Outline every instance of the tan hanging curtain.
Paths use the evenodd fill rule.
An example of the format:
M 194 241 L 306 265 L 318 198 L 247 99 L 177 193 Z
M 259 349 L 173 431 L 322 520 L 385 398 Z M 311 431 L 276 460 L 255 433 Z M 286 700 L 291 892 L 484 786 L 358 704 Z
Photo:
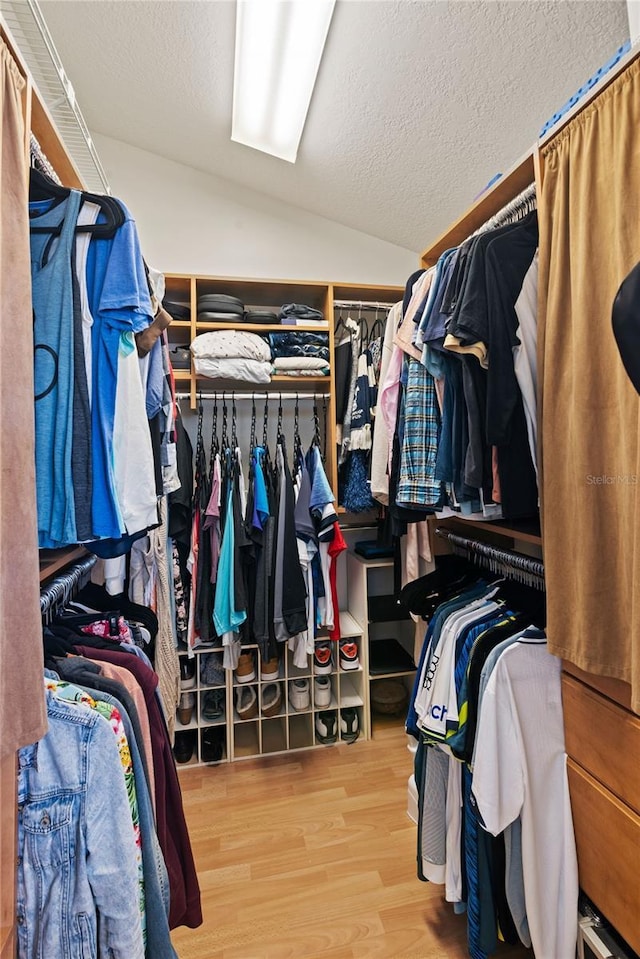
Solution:
M 27 170 L 21 95 L 25 83 L 5 43 L 0 38 L 1 103 L 0 200 L 0 408 L 2 412 L 0 434 L 0 730 L 0 752 L 2 756 L 42 737 L 47 729 L 43 679 L 42 627 L 39 604 L 39 571 L 35 488 L 33 350 L 29 238 Z
M 547 587 L 549 649 L 584 670 L 632 683 L 632 708 L 640 714 L 640 401 L 620 361 L 612 330 L 612 304 L 620 283 L 640 258 L 640 64 L 637 60 L 542 151 L 543 185 L 539 200 L 540 256 L 539 375 L 543 546 Z

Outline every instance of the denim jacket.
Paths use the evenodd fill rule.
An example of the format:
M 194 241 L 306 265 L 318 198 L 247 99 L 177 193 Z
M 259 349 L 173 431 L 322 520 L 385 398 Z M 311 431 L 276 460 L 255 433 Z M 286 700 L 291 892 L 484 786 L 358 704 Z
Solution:
M 18 787 L 18 876 L 17 903 L 18 959 L 145 959 L 138 900 L 133 828 L 115 737 L 107 721 L 86 706 L 61 702 L 47 691 L 48 734 L 36 744 L 20 749 Z

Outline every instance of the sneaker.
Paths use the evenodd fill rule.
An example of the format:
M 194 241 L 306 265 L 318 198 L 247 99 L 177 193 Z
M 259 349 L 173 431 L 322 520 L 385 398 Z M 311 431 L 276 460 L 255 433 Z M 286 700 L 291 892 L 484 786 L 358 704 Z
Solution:
M 201 761 L 207 763 L 218 762 L 222 760 L 224 752 L 225 736 L 225 727 L 210 727 L 202 731 L 201 736 Z
M 258 713 L 258 708 L 257 697 L 255 687 L 251 686 L 243 687 L 236 689 L 236 708 L 238 716 L 241 720 L 251 719 L 256 717 Z
M 309 681 L 306 679 L 296 679 L 289 682 L 289 699 L 291 707 L 297 711 L 308 709 L 310 705 L 310 696 Z
M 193 689 L 196 684 L 196 664 L 194 659 L 189 659 L 185 657 L 180 657 L 180 686 L 181 690 L 186 690 Z
M 195 732 L 191 731 L 188 732 L 185 731 L 181 732 L 177 732 L 175 736 L 175 743 L 173 749 L 174 756 L 177 763 L 183 764 L 189 762 L 192 757 L 195 744 Z
M 348 743 L 352 743 L 356 741 L 359 735 L 359 719 L 357 711 L 354 707 L 346 707 L 340 710 L 340 735 L 342 740 Z
M 334 709 L 329 711 L 323 711 L 316 713 L 315 722 L 316 736 L 319 742 L 326 744 L 336 743 L 337 739 L 337 714 Z
M 278 680 L 279 676 L 279 660 L 277 655 L 276 655 L 267 660 L 261 659 L 260 677 L 262 681 Z
M 329 706 L 331 699 L 331 682 L 328 676 L 319 676 L 314 679 L 314 703 L 316 707 L 324 707 Z
M 339 656 L 340 668 L 344 670 L 354 670 L 359 669 L 360 664 L 358 654 L 358 648 L 357 643 L 350 641 L 345 641 L 340 643 L 339 652 Z
M 195 704 L 195 694 L 191 692 L 183 692 L 180 697 L 178 708 L 178 716 L 179 720 L 182 725 L 188 725 L 191 721 Z
M 202 712 L 202 718 L 207 721 L 214 721 L 221 718 L 224 714 L 225 694 L 225 689 L 214 689 L 206 692 L 203 699 Z
M 262 692 L 262 716 L 271 717 L 277 715 L 280 711 L 282 704 L 282 691 L 279 683 L 271 683 L 263 687 Z
M 221 653 L 209 653 L 200 657 L 200 679 L 203 686 L 221 686 L 225 685 L 225 671 L 223 666 Z
M 314 652 L 314 674 L 319 675 L 330 674 L 332 667 L 332 658 L 331 643 L 323 641 L 315 643 Z
M 255 665 L 253 653 L 249 652 L 240 654 L 237 668 L 236 668 L 235 672 L 238 683 L 244 683 L 254 681 L 256 678 Z

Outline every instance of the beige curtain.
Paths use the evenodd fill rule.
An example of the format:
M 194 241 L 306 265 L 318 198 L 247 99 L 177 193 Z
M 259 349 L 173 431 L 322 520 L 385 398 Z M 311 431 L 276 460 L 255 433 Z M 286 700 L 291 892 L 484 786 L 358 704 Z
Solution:
M 27 179 L 24 127 L 21 99 L 24 82 L 6 45 L 0 40 L 1 99 L 0 202 L 0 403 L 1 414 L 0 443 L 0 730 L 0 752 L 2 756 L 42 737 L 47 727 L 43 680 L 42 627 L 39 606 L 38 546 L 35 490 L 33 357 Z
M 623 368 L 612 332 L 611 314 L 614 297 L 623 278 L 640 259 L 640 64 L 636 61 L 542 151 L 543 185 L 539 200 L 540 234 L 540 285 L 539 352 L 543 538 L 548 606 L 549 650 L 585 670 L 631 682 L 633 709 L 640 714 L 640 402 Z

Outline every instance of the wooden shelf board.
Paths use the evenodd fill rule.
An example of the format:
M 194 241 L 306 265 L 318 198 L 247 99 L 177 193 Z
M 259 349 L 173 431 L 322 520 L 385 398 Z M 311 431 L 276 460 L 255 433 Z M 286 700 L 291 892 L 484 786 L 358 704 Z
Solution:
M 363 629 L 361 625 L 353 616 L 350 612 L 346 610 L 339 611 L 340 625 L 340 633 L 342 638 L 350 638 L 362 636 L 363 632 Z
M 464 530 L 483 530 L 509 538 L 541 546 L 542 542 L 539 524 L 539 520 L 519 521 L 492 521 L 486 522 L 468 519 L 461 516 L 451 516 L 441 520 L 434 519 L 435 525 L 448 526 L 454 524 L 462 535 L 465 535 Z
M 534 155 L 532 150 L 519 160 L 489 189 L 482 193 L 474 203 L 446 231 L 424 250 L 421 256 L 421 263 L 423 267 L 434 265 L 442 253 L 451 248 L 458 246 L 515 197 L 534 181 Z
M 294 326 L 281 324 L 267 324 L 236 322 L 222 322 L 196 321 L 196 332 L 224 330 L 229 330 L 245 332 L 267 333 L 280 332 L 309 332 L 328 333 L 329 329 L 328 324 L 319 325 L 307 324 Z M 187 325 L 191 324 L 187 321 L 183 321 Z
M 40 550 L 39 555 L 39 560 L 40 568 L 39 577 L 41 583 L 72 563 L 87 555 L 86 549 L 83 546 L 77 545 L 63 548 L 56 550 Z
M 175 382 L 189 382 L 191 378 L 191 372 L 187 370 L 174 370 L 173 369 L 174 378 Z

